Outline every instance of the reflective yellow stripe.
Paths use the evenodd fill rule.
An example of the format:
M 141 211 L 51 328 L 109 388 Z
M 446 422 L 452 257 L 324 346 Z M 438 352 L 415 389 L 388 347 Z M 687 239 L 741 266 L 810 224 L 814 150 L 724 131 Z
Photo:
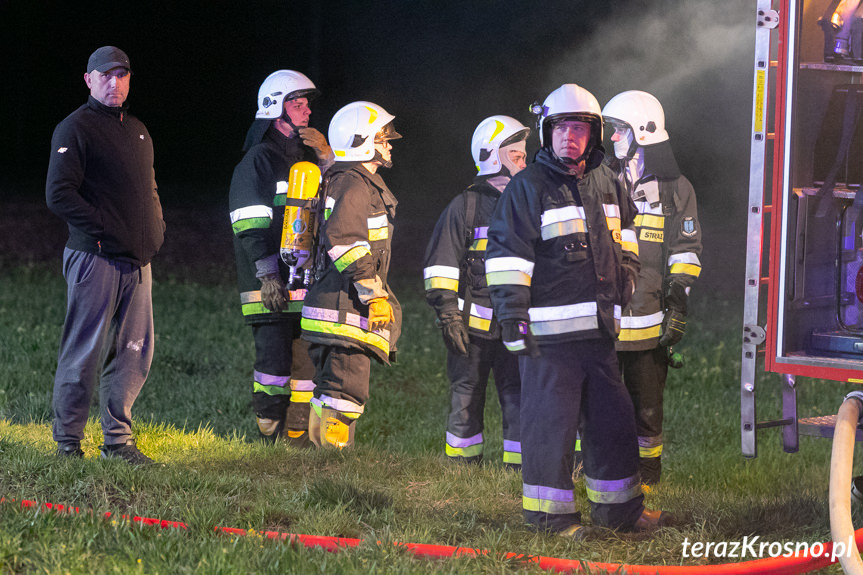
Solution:
M 661 456 L 663 446 L 659 445 L 654 447 L 647 447 L 639 446 L 639 454 L 641 458 L 657 458 Z
M 256 392 L 264 393 L 271 396 L 283 395 L 287 395 L 291 393 L 290 388 L 281 386 L 269 385 L 263 385 L 256 381 L 254 382 L 253 391 Z
M 446 455 L 449 457 L 474 457 L 482 454 L 483 450 L 483 444 L 479 443 L 468 447 L 454 447 L 448 444 L 446 446 Z
M 517 452 L 504 451 L 503 456 L 503 462 L 509 464 L 516 464 L 520 465 L 522 462 L 522 454 Z
M 389 353 L 389 344 L 388 339 L 376 332 L 368 332 L 360 328 L 351 325 L 336 323 L 320 320 L 315 320 L 303 317 L 301 321 L 302 329 L 312 332 L 339 336 L 348 338 L 365 343 L 381 350 L 388 355 Z
M 385 240 L 389 237 L 388 234 L 388 226 L 383 228 L 375 229 L 374 230 L 370 229 L 369 232 L 369 241 L 378 241 Z
M 648 214 L 638 214 L 635 218 L 635 225 L 639 227 L 649 227 L 659 229 L 664 229 L 665 222 L 664 221 L 664 216 L 659 216 Z
M 425 279 L 425 290 L 438 289 L 445 289 L 457 292 L 458 290 L 458 280 L 454 280 L 449 278 L 437 277 L 433 277 Z
M 700 276 L 701 267 L 696 265 L 680 263 L 676 263 L 672 265 L 669 273 L 674 274 L 683 274 L 690 275 L 696 277 Z
M 296 403 L 309 403 L 313 396 L 314 392 L 310 391 L 306 392 L 296 391 L 292 391 L 290 401 Z
M 469 327 L 471 327 L 483 331 L 489 331 L 490 325 L 490 320 L 474 316 L 470 316 L 469 321 Z
M 371 254 L 370 250 L 364 246 L 355 246 L 338 258 L 334 263 L 337 269 L 340 273 L 350 265 L 362 257 Z
M 263 314 L 297 313 L 301 312 L 303 307 L 303 301 L 293 301 L 288 303 L 288 309 L 275 312 L 268 310 L 261 302 L 251 302 L 242 304 L 242 312 L 244 316 Z
M 622 328 L 618 337 L 620 341 L 636 341 L 649 339 L 659 337 L 661 334 L 661 326 L 657 325 L 648 328 L 638 329 Z
M 516 285 L 531 286 L 531 276 L 521 271 L 512 270 L 510 271 L 505 271 L 487 272 L 486 276 L 488 286 L 497 285 Z
M 485 251 L 487 244 L 487 239 L 476 239 L 469 249 L 475 251 Z

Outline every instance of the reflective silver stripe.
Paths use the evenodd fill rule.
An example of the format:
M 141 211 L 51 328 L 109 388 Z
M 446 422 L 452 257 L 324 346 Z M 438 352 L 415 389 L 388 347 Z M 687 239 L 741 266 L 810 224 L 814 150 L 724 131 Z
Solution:
M 328 252 L 331 259 L 334 262 L 347 252 L 356 247 L 364 247 L 370 254 L 370 245 L 368 241 L 359 241 L 349 245 L 337 245 L 332 247 Z
M 470 311 L 470 315 L 484 319 L 491 320 L 493 315 L 493 309 L 482 306 L 472 303 Z M 458 306 L 459 310 L 463 310 L 464 306 L 464 301 L 461 297 L 458 300 Z
M 551 335 L 596 329 L 598 328 L 598 319 L 594 316 L 588 317 L 572 319 L 558 320 L 531 323 L 531 332 L 535 335 Z
M 661 203 L 654 207 L 648 202 L 643 200 L 636 202 L 637 209 L 640 214 L 646 214 L 650 215 L 663 216 L 663 208 Z
M 258 303 L 262 302 L 260 289 L 254 291 L 240 292 L 241 304 Z M 304 300 L 308 290 L 304 289 L 297 290 L 288 290 L 289 301 L 302 301 Z
M 313 391 L 316 386 L 312 380 L 303 380 L 291 379 L 290 383 L 290 387 L 292 391 Z
M 638 475 L 618 480 L 601 480 L 595 479 L 585 476 L 585 481 L 588 498 L 591 502 L 597 503 L 614 504 L 628 502 L 642 493 L 640 480 Z
M 230 213 L 231 223 L 233 224 L 242 219 L 259 218 L 263 218 L 265 217 L 272 220 L 273 216 L 273 212 L 272 208 L 264 205 L 254 205 L 236 209 Z
M 499 257 L 487 259 L 485 263 L 486 274 L 491 273 L 505 271 L 517 271 L 525 274 L 530 277 L 532 277 L 535 263 L 522 258 L 509 256 L 511 257 Z
M 483 435 L 481 432 L 469 438 L 460 438 L 447 431 L 446 434 L 446 443 L 453 447 L 459 447 L 461 448 L 483 443 Z
M 313 398 L 310 403 L 313 403 L 319 406 L 326 406 L 340 412 L 350 416 L 352 414 L 358 415 L 364 413 L 364 406 L 355 403 L 348 400 L 333 398 L 325 395 L 321 395 L 320 398 Z
M 528 309 L 531 322 L 531 332 L 536 335 L 550 335 L 598 329 L 597 306 L 596 302 L 583 302 L 583 303 L 560 306 L 553 306 Z
M 529 309 L 529 314 L 531 322 L 536 322 L 578 318 L 588 316 L 596 316 L 597 310 L 597 302 L 584 302 L 582 303 L 565 305 L 561 306 L 535 307 Z
M 616 204 L 603 204 L 603 209 L 605 214 L 607 218 L 611 218 L 620 219 L 620 207 Z
M 575 506 L 573 492 L 571 488 L 566 490 L 526 484 L 523 484 L 523 509 L 530 511 L 535 511 L 552 514 L 566 514 L 575 512 Z
M 653 314 L 642 316 L 623 316 L 620 323 L 622 329 L 641 329 L 655 326 L 661 324 L 664 317 L 664 311 L 660 311 Z
M 439 265 L 435 265 L 424 268 L 424 279 L 429 279 L 433 277 L 441 277 L 455 280 L 459 280 L 459 268 L 455 267 Z
M 339 317 L 339 312 L 335 310 L 307 306 L 303 306 L 302 315 L 305 318 L 316 320 L 326 321 L 334 323 L 338 323 Z
M 487 239 L 488 226 L 483 227 L 478 227 L 474 229 L 474 240 L 481 239 Z
M 694 265 L 701 266 L 700 260 L 696 254 L 692 252 L 683 252 L 685 253 L 674 254 L 669 257 L 668 261 L 668 265 L 671 266 L 674 264 L 681 263 Z
M 624 244 L 631 243 L 637 243 L 637 235 L 635 231 L 630 229 L 622 229 L 621 232 L 621 239 Z
M 546 211 L 541 214 L 541 226 L 544 227 L 552 224 L 574 220 L 585 220 L 585 215 L 583 207 L 571 205 L 560 208 L 551 209 Z
M 578 206 L 567 206 L 563 208 L 558 208 L 546 211 L 541 216 L 541 236 L 543 240 L 547 240 L 557 237 L 574 233 L 585 233 L 587 229 L 583 208 Z
M 638 443 L 640 447 L 646 447 L 648 448 L 660 446 L 663 444 L 663 438 L 661 433 L 660 435 L 651 437 L 643 436 L 638 436 Z
M 368 230 L 374 230 L 386 227 L 388 226 L 388 219 L 386 214 L 382 214 L 382 215 L 371 217 L 367 219 Z

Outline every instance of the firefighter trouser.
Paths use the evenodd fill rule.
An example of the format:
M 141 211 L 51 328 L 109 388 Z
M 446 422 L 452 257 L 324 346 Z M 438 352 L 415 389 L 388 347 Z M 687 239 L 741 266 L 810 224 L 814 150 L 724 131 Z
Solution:
M 325 406 L 335 410 L 349 418 L 355 419 L 360 416 L 369 397 L 369 383 L 371 364 L 371 358 L 359 349 L 313 344 L 309 345 L 309 352 L 315 367 L 314 381 L 316 385 L 312 401 L 318 408 Z
M 154 333 L 151 291 L 152 282 L 150 265 L 139 267 L 123 262 L 109 260 L 93 254 L 65 248 L 62 270 L 67 283 L 67 309 L 61 340 L 53 394 L 53 439 L 60 444 L 77 444 L 83 439 L 93 391 L 98 380 L 101 423 L 105 445 L 123 444 L 131 437 L 131 409 L 148 375 L 153 357 Z
M 313 379 L 314 367 L 308 353 L 308 343 L 300 338 L 300 320 L 295 321 L 267 323 L 252 326 L 256 352 L 252 401 L 253 408 L 257 417 L 280 421 L 284 421 L 284 429 L 297 431 L 308 429 L 309 402 L 314 388 Z
M 663 417 L 663 396 L 668 370 L 665 347 L 658 347 L 651 350 L 617 352 L 624 382 L 633 402 L 639 444 L 641 481 L 649 485 L 659 483 L 661 474 L 661 455 L 663 447 L 662 427 Z
M 584 473 L 593 524 L 616 528 L 630 528 L 643 511 L 643 496 L 638 476 L 638 448 L 632 403 L 621 380 L 613 340 L 607 339 L 541 345 L 539 357 L 519 356 L 519 363 L 522 382 L 521 429 L 524 515 L 527 522 L 539 528 L 559 531 L 581 521 L 575 507 L 572 476 L 575 440 L 579 426 L 579 413 L 583 418 L 584 452 Z
M 521 464 L 521 448 L 519 438 L 519 417 L 521 388 L 517 356 L 508 352 L 501 341 L 470 337 L 469 356 L 447 353 L 447 374 L 450 381 L 450 410 L 448 418 L 446 438 L 446 455 L 458 461 L 478 462 L 482 459 L 485 399 L 489 373 L 493 373 L 501 408 L 504 446 L 503 460 L 505 464 L 516 465 Z

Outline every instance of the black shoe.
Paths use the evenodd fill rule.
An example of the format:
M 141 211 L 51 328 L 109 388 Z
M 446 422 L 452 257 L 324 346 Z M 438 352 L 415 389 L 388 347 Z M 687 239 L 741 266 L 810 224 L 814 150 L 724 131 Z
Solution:
M 76 443 L 66 444 L 58 444 L 57 451 L 57 456 L 62 457 L 79 458 L 83 458 L 84 454 L 80 447 L 80 444 Z
M 137 447 L 134 439 L 129 439 L 124 443 L 120 444 L 106 445 L 100 446 L 101 453 L 101 457 L 106 458 L 118 458 L 123 460 L 132 465 L 145 465 L 154 463 L 154 461 L 139 451 Z

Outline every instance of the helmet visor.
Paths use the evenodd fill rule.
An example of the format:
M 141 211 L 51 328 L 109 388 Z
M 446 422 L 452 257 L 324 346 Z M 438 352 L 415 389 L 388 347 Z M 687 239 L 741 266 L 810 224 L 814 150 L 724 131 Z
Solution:
M 382 143 L 389 140 L 399 139 L 403 137 L 395 130 L 392 120 L 390 121 L 379 130 L 375 136 L 374 141 L 376 143 Z

